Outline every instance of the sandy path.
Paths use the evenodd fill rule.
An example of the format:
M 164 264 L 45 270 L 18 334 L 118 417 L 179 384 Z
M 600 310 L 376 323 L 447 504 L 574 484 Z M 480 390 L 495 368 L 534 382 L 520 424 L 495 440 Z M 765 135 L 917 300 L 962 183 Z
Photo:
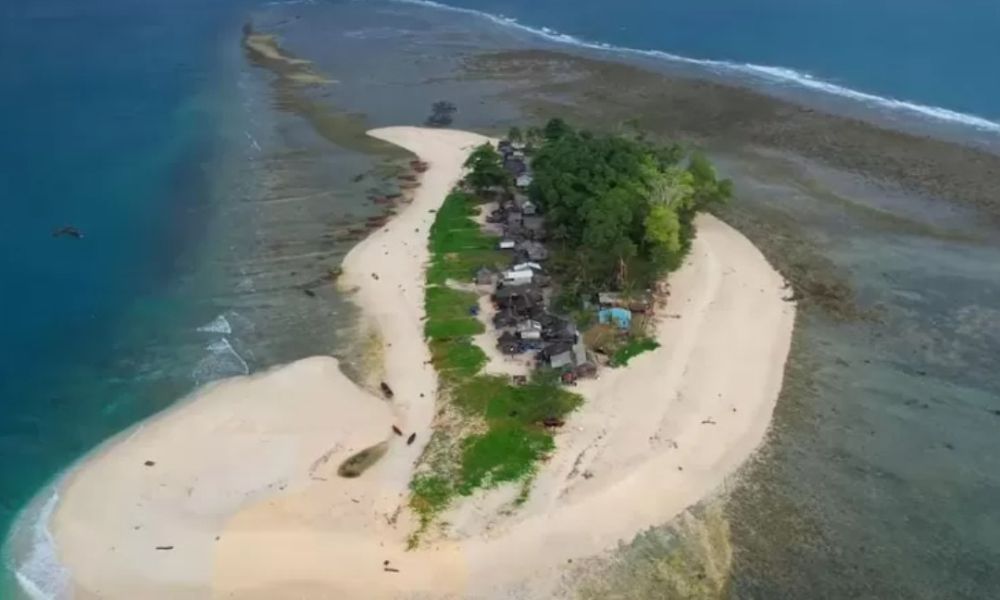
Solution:
M 542 470 L 530 499 L 521 511 L 485 532 L 406 551 L 407 511 L 395 517 L 433 415 L 436 380 L 422 336 L 422 267 L 426 259 L 426 233 L 435 209 L 458 176 L 466 152 L 483 137 L 457 132 L 393 127 L 373 134 L 408 148 L 431 164 L 412 204 L 384 229 L 374 233 L 347 256 L 343 279 L 386 342 L 385 373 L 397 396 L 391 404 L 355 387 L 329 358 L 308 359 L 266 374 L 222 382 L 113 443 L 84 462 L 64 488 L 53 526 L 62 559 L 73 571 L 78 590 L 108 598 L 298 598 L 493 597 L 524 580 L 555 580 L 567 560 L 602 552 L 650 525 L 665 522 L 721 485 L 762 441 L 779 391 L 794 322 L 794 305 L 784 301 L 783 280 L 742 235 L 712 217 L 703 217 L 689 262 L 672 278 L 672 298 L 664 313 L 680 316 L 659 322 L 662 348 L 636 358 L 627 370 L 604 371 L 600 379 L 579 387 L 588 400 L 556 440 L 559 449 Z M 359 479 L 343 480 L 332 473 L 350 451 L 389 438 L 388 456 Z M 418 443 L 408 447 L 387 432 L 392 422 L 418 433 Z M 385 560 L 400 572 L 383 571 Z

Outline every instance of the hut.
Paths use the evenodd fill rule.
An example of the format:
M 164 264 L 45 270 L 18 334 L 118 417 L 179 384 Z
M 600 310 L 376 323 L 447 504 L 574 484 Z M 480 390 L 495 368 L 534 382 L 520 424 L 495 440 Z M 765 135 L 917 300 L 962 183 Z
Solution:
M 526 172 L 515 174 L 516 176 L 515 185 L 519 188 L 524 189 L 528 187 L 532 184 L 533 180 L 532 175 Z
M 510 332 L 505 332 L 499 336 L 497 344 L 500 351 L 506 354 L 515 354 L 520 353 L 523 349 L 521 342 L 516 335 Z
M 507 286 L 518 286 L 530 284 L 534 276 L 534 272 L 530 269 L 524 270 L 508 270 L 503 273 L 503 283 Z
M 570 368 L 574 365 L 571 351 L 567 351 L 549 357 L 548 361 L 551 368 L 558 369 Z
M 537 308 L 541 308 L 543 301 L 543 296 L 540 290 L 532 285 L 510 286 L 501 285 L 494 293 L 492 298 L 497 307 L 502 310 L 508 310 L 517 314 L 525 314 L 533 312 Z
M 498 248 L 502 250 L 511 249 L 515 249 L 517 244 L 514 240 L 506 239 L 502 239 L 498 244 Z
M 496 313 L 493 318 L 493 324 L 496 329 L 500 330 L 516 326 L 519 320 L 519 318 L 510 311 L 506 310 L 501 312 Z
M 482 267 L 476 271 L 475 280 L 478 285 L 487 285 L 491 286 L 496 284 L 496 274 L 491 270 L 485 267 Z
M 519 192 L 515 192 L 513 196 L 513 203 L 522 213 L 529 216 L 537 214 L 537 207 L 529 198 L 526 194 Z
M 527 331 L 542 331 L 542 324 L 538 321 L 530 319 L 525 319 L 518 323 L 517 328 L 518 332 Z
M 516 178 L 522 177 L 527 171 L 527 166 L 523 159 L 510 156 L 504 160 L 503 166 L 506 171 Z
M 525 212 L 522 218 L 522 227 L 530 238 L 534 240 L 540 240 L 544 238 L 544 218 L 536 215 L 529 215 Z
M 540 264 L 534 262 L 528 261 L 516 263 L 511 268 L 512 271 L 530 270 L 539 271 L 543 270 Z
M 520 248 L 529 261 L 543 261 L 548 259 L 548 252 L 544 245 L 535 241 L 526 241 L 521 244 Z
M 608 307 L 613 307 L 624 306 L 624 300 L 621 294 L 616 292 L 602 292 L 598 294 L 598 302 L 601 306 Z

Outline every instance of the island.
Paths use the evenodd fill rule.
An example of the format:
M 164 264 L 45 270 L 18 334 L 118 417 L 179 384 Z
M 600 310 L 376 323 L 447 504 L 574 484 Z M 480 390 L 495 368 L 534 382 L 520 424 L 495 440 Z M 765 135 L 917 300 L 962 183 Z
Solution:
M 731 194 L 703 157 L 620 137 L 590 135 L 555 120 L 539 130 L 510 132 L 503 144 L 479 134 L 439 128 L 389 127 L 369 134 L 416 154 L 421 166 L 411 200 L 350 250 L 337 281 L 362 310 L 364 329 L 380 341 L 379 382 L 365 387 L 346 377 L 332 357 L 312 357 L 262 373 L 219 381 L 102 445 L 73 468 L 61 484 L 50 527 L 70 584 L 83 597 L 385 598 L 400 597 L 482 597 L 517 586 L 549 598 L 566 564 L 607 550 L 678 514 L 722 486 L 762 443 L 780 390 L 795 319 L 795 303 L 784 279 L 744 236 L 703 210 Z

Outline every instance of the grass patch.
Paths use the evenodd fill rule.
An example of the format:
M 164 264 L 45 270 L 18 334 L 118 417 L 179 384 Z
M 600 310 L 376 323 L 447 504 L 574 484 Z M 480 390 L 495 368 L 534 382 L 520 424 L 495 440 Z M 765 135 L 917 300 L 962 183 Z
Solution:
M 492 427 L 484 434 L 470 436 L 464 440 L 460 472 L 457 484 L 457 492 L 469 496 L 476 488 L 487 487 L 505 482 L 520 480 L 534 471 L 536 461 L 555 447 L 551 434 L 542 429 L 525 427 L 516 422 L 508 422 Z
M 429 341 L 433 364 L 439 374 L 442 398 L 447 398 L 458 416 L 472 427 L 436 431 L 424 460 L 430 469 L 414 477 L 411 486 L 410 506 L 419 516 L 420 528 L 410 539 L 411 547 L 418 543 L 420 535 L 457 495 L 471 495 L 475 490 L 509 482 L 522 481 L 518 504 L 527 500 L 530 481 L 539 460 L 554 448 L 553 436 L 541 423 L 546 418 L 561 418 L 578 406 L 583 399 L 561 387 L 556 376 L 538 372 L 527 385 L 513 386 L 507 377 L 480 374 L 487 360 L 484 352 L 472 343 L 471 336 L 485 331 L 483 325 L 469 310 L 477 301 L 476 294 L 449 288 L 444 284 L 448 279 L 463 282 L 471 281 L 480 266 L 503 267 L 509 259 L 496 249 L 497 237 L 485 235 L 472 219 L 478 209 L 476 199 L 466 193 L 454 192 L 445 200 L 430 231 L 431 259 L 427 274 L 425 334 Z
M 478 204 L 475 198 L 467 194 L 455 191 L 448 196 L 438 211 L 430 232 L 430 245 L 431 260 L 427 273 L 427 284 L 432 285 L 442 285 L 449 279 L 460 281 L 470 281 L 478 268 L 485 266 L 502 268 L 507 262 L 505 255 L 497 249 L 497 238 L 483 233 L 480 227 L 472 218 L 479 210 Z
M 432 340 L 444 340 L 479 334 L 486 330 L 483 324 L 474 316 L 470 312 L 470 308 L 476 305 L 478 299 L 475 293 L 457 290 L 442 286 L 435 286 L 426 288 L 425 297 L 425 310 L 427 317 L 425 324 L 425 336 Z
M 468 338 L 453 340 L 431 340 L 429 344 L 432 358 L 432 362 L 444 384 L 454 384 L 473 376 L 481 370 L 488 360 L 484 352 Z
M 644 352 L 654 350 L 661 345 L 655 340 L 648 337 L 637 337 L 629 340 L 615 351 L 612 356 L 609 363 L 613 367 L 619 367 L 627 365 L 630 360 L 636 356 Z

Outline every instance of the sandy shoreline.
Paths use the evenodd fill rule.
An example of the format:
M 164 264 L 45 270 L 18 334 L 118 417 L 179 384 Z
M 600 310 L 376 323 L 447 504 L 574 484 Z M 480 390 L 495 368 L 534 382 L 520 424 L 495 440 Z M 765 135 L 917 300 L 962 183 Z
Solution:
M 407 485 L 434 416 L 436 378 L 423 337 L 423 266 L 427 259 L 426 236 L 436 208 L 460 175 L 465 154 L 485 137 L 463 132 L 402 127 L 376 130 L 372 135 L 409 149 L 430 164 L 411 205 L 348 253 L 341 279 L 384 342 L 385 378 L 397 392 L 391 403 L 353 385 L 332 358 L 311 358 L 259 375 L 225 381 L 149 421 L 81 463 L 64 486 L 51 526 L 63 561 L 71 570 L 77 597 L 130 598 L 368 598 L 423 594 L 435 597 L 496 597 L 513 585 L 532 579 L 541 598 L 567 560 L 597 554 L 651 525 L 663 523 L 714 490 L 746 460 L 763 439 L 780 387 L 794 323 L 794 305 L 785 301 L 784 280 L 741 234 L 712 217 L 702 216 L 691 256 L 671 280 L 672 297 L 657 330 L 663 347 L 579 387 L 587 401 L 557 438 L 558 450 L 542 468 L 527 504 L 512 516 L 501 518 L 486 510 L 504 490 L 480 495 L 454 509 L 454 536 L 407 553 L 404 540 L 411 529 L 405 505 Z M 391 444 L 387 456 L 360 479 L 337 478 L 336 466 L 352 452 L 385 439 Z M 390 433 L 392 424 L 419 435 L 411 447 Z M 399 573 L 383 572 L 383 560 L 390 560 Z

